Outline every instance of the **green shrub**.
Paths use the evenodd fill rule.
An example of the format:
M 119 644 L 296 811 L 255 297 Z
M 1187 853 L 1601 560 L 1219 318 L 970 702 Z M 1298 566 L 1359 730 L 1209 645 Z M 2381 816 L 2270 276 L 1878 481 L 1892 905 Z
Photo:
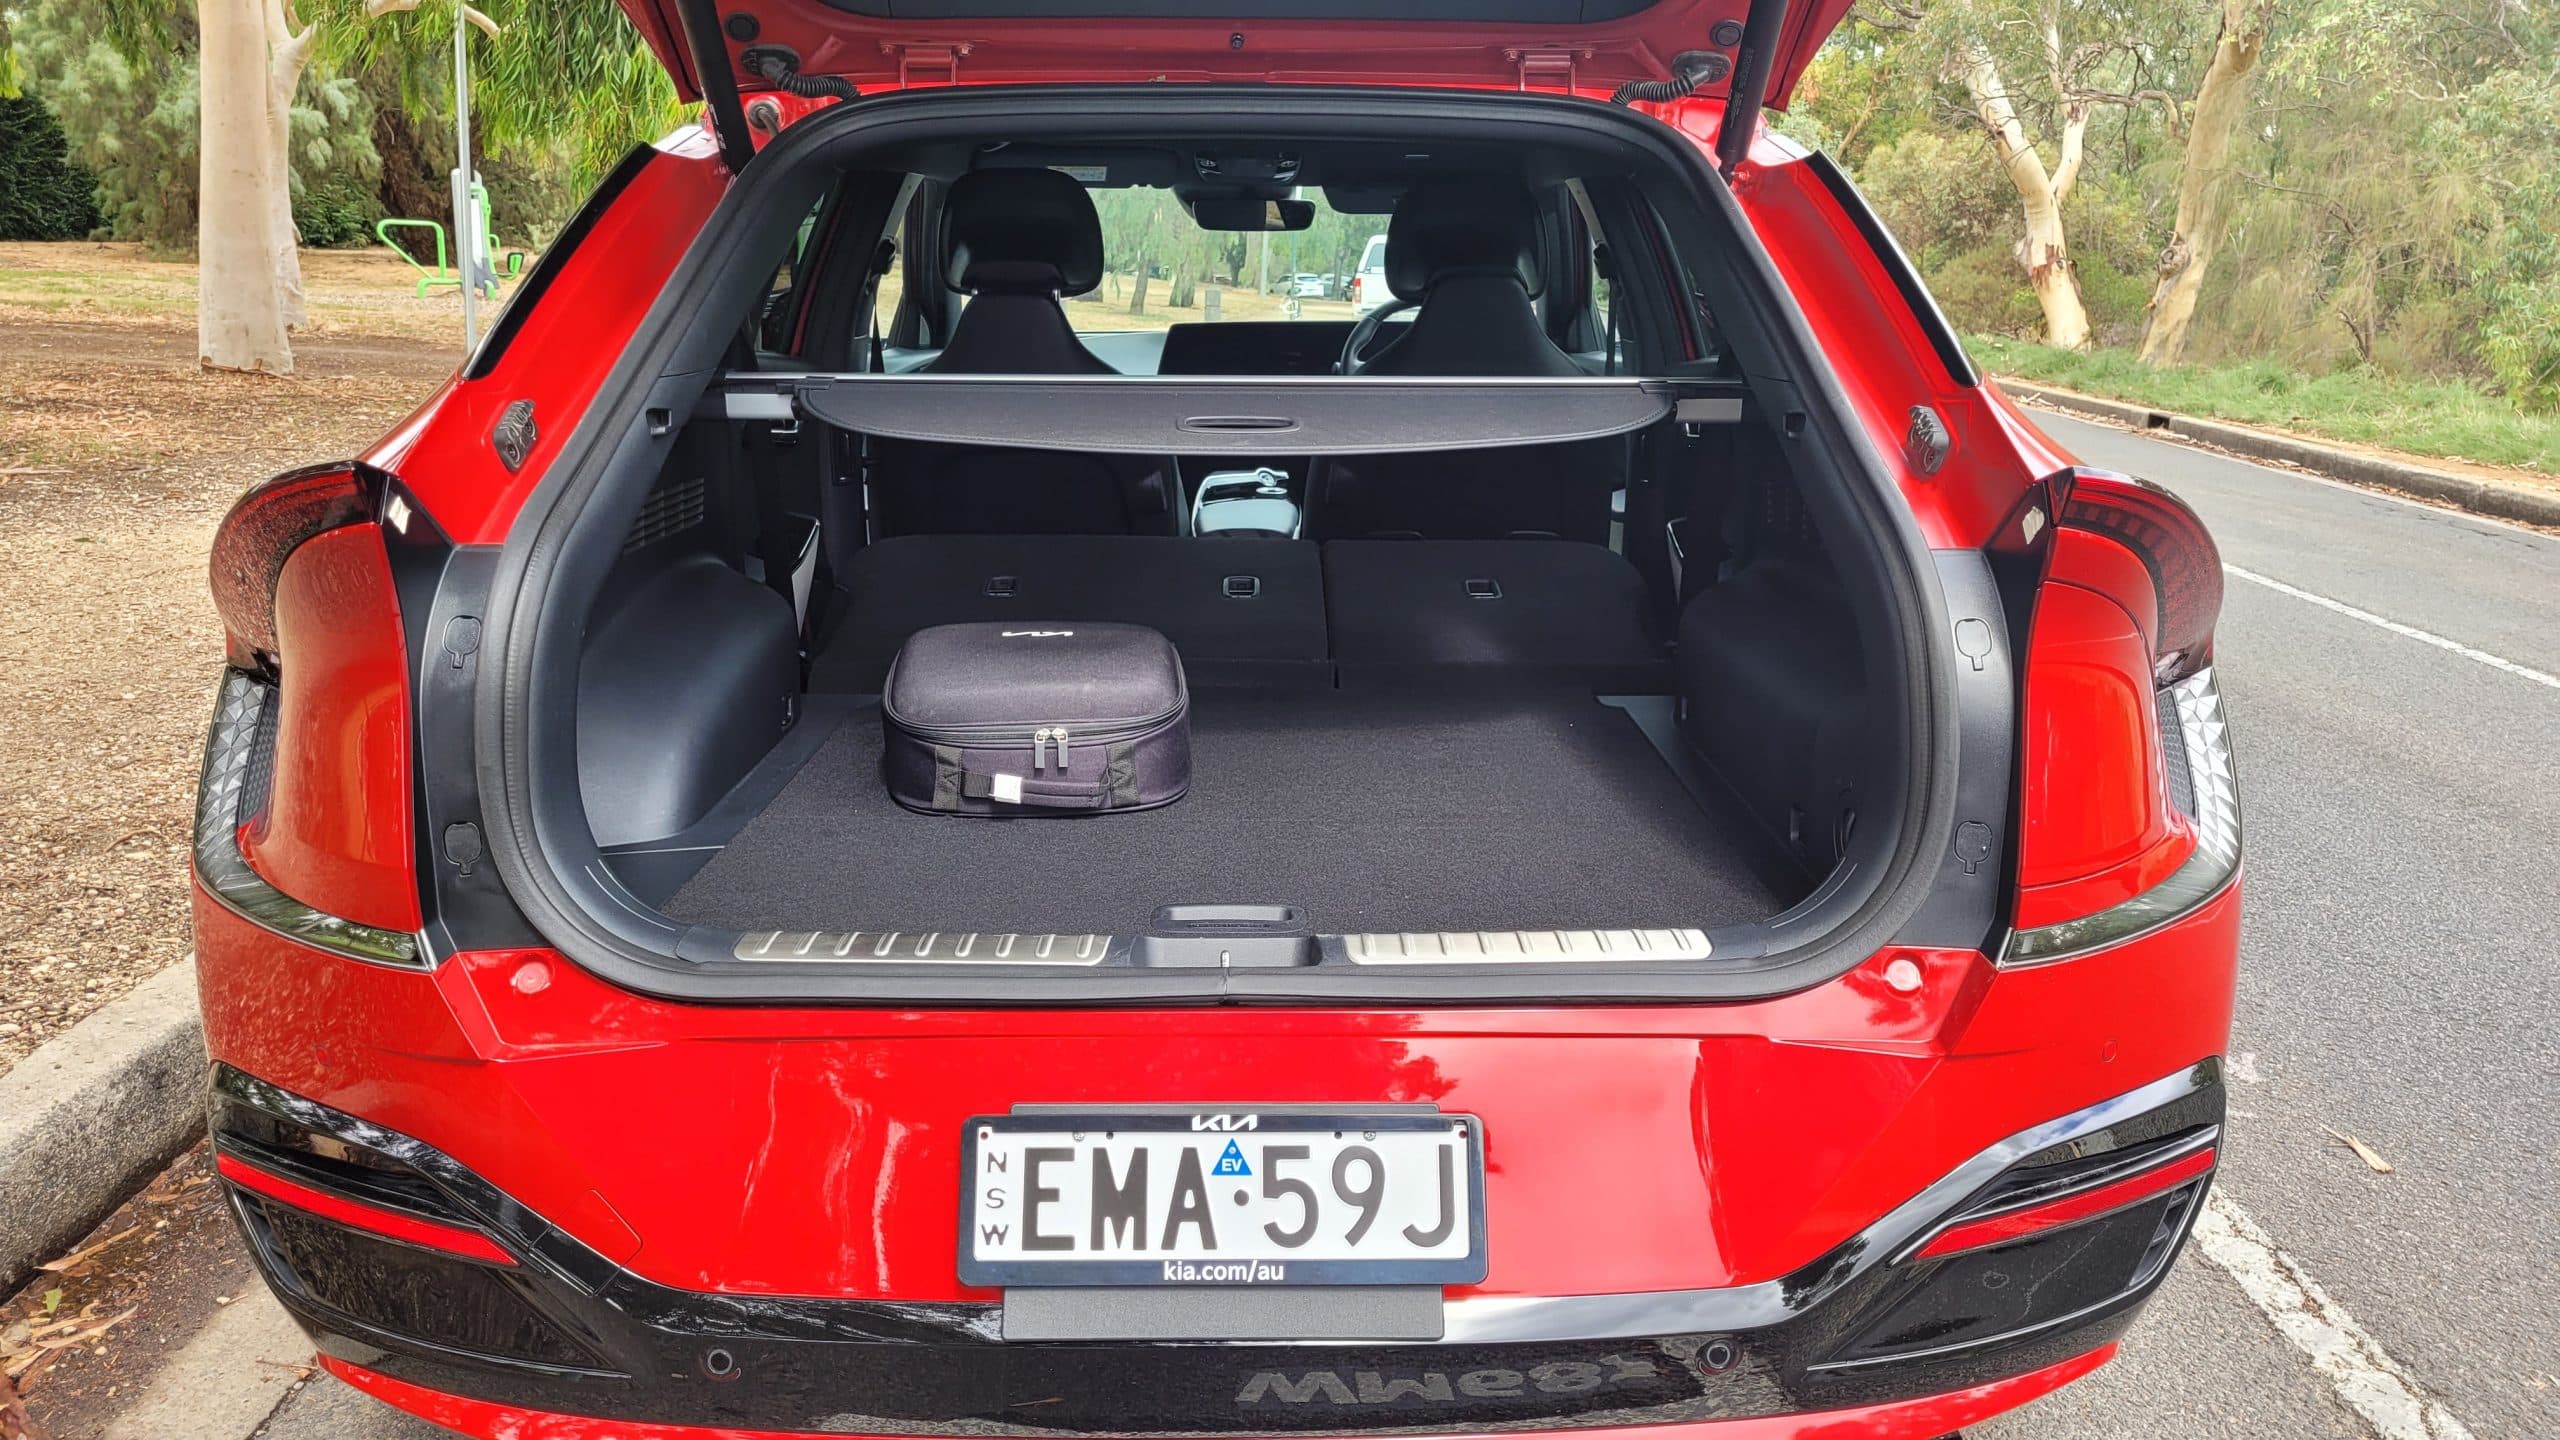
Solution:
M 2509 287 L 2485 332 L 2484 350 L 2493 375 L 2510 400 L 2521 410 L 2541 414 L 2560 413 L 2560 283 L 2547 279 L 2533 284 Z
M 2104 260 L 2084 253 L 2075 246 L 2073 266 L 2096 344 L 2130 344 L 2138 339 L 2151 288 L 2148 277 L 2129 274 Z
M 2040 336 L 2043 332 L 2043 312 L 2021 268 L 2007 245 L 1991 244 L 1960 254 L 1928 275 L 1926 284 L 1959 330 L 2020 338 Z
M 326 183 L 303 188 L 294 199 L 294 220 L 304 246 L 319 248 L 355 248 L 374 243 L 374 225 L 381 217 L 379 201 L 371 184 L 351 177 L 334 177 Z
M 0 99 L 0 240 L 59 240 L 84 238 L 101 223 L 95 175 L 71 157 L 66 139 L 52 112 L 33 96 Z

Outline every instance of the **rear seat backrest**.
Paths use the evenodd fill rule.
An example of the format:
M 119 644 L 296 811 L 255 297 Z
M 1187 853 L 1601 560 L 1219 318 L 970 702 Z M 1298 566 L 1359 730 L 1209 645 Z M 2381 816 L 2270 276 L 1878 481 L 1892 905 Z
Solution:
M 908 536 L 877 542 L 858 553 L 849 570 L 850 617 L 813 666 L 812 689 L 873 694 L 905 639 L 930 624 L 1012 620 L 1031 625 L 1113 622 L 1150 626 L 1174 641 L 1194 684 L 1407 689 L 1567 685 L 1599 693 L 1668 693 L 1670 668 L 1649 617 L 1646 588 L 1631 563 L 1604 547 L 1547 540 L 1423 541 L 1228 541 L 1128 536 Z
M 1669 667 L 1652 622 L 1647 589 L 1632 563 L 1605 547 L 1562 540 L 1335 540 L 1323 545 L 1327 615 L 1340 682 L 1346 688 L 1547 684 L 1586 687 L 1598 693 L 1662 693 L 1668 689 Z
M 971 621 L 1110 622 L 1149 626 L 1172 639 L 1196 685 L 1323 685 L 1329 682 L 1323 592 L 1317 546 L 1299 541 L 1207 541 L 1155 536 L 941 536 L 892 537 L 859 552 L 846 579 L 852 604 L 846 626 L 813 667 L 813 689 L 873 694 L 905 638 L 928 625 Z

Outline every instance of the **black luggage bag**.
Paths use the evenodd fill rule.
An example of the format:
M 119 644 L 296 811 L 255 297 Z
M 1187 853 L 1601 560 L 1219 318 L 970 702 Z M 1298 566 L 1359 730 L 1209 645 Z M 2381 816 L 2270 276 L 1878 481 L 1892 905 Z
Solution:
M 1146 627 L 1106 623 L 993 622 L 936 626 L 919 631 L 902 646 L 883 684 L 884 778 L 893 800 L 912 811 L 975 816 L 1062 815 L 1149 809 L 1180 799 L 1190 784 L 1189 695 L 1178 652 L 1162 634 Z

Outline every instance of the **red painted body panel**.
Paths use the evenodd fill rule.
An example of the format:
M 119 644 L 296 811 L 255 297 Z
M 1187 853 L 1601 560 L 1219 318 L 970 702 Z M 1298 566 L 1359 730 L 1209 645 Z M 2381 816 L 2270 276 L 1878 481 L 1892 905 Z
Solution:
M 304 902 L 364 924 L 413 931 L 420 923 L 411 822 L 411 756 L 404 631 L 381 538 L 370 526 L 351 526 L 316 536 L 295 550 L 277 578 L 275 617 L 279 651 L 291 659 L 283 666 L 272 797 L 265 816 L 240 836 L 246 857 L 269 883 Z
M 1564 1432 L 1515 1431 L 1520 1440 L 1538 1440 L 1542 1433 L 1569 1434 L 1575 1440 L 1929 1440 L 2010 1410 L 2085 1375 L 2113 1357 L 2117 1346 L 2112 1344 L 2026 1375 L 1920 1400 L 1804 1415 L 1693 1424 L 1580 1429 Z M 323 1355 L 321 1364 L 348 1384 L 380 1400 L 478 1440 L 787 1440 L 787 1433 L 689 1426 L 637 1426 L 625 1421 L 539 1413 L 440 1394 Z
M 789 46 L 806 74 L 846 76 L 864 91 L 957 83 L 1243 82 L 1428 85 L 1579 92 L 1604 98 L 1620 81 L 1668 77 L 1672 58 L 1684 51 L 1716 48 L 1709 36 L 1717 22 L 1744 18 L 1747 0 L 1659 0 L 1622 19 L 1573 24 L 1340 18 L 1171 19 L 1105 15 L 915 20 L 860 15 L 822 0 L 769 0 L 758 6 L 756 44 Z M 1850 8 L 1848 0 L 1812 0 L 1790 10 L 1769 68 L 1767 103 L 1784 107 L 1803 68 Z M 702 94 L 673 0 L 619 0 L 686 100 Z M 723 38 L 740 89 L 751 94 L 767 83 L 737 69 L 738 41 Z M 1522 53 L 1533 56 L 1524 77 Z
M 475 381 L 456 377 L 364 456 L 365 461 L 398 475 L 455 543 L 495 543 L 503 539 L 516 512 L 586 408 L 730 180 L 699 130 L 687 130 L 673 147 L 661 146 L 564 266 L 489 374 Z M 532 400 L 538 438 L 520 471 L 510 473 L 498 458 L 489 434 L 506 406 L 520 399 Z
M 953 1211 L 961 1120 L 1028 1101 L 1435 1101 L 1485 1118 L 1491 1273 L 1467 1294 L 1565 1294 L 1709 1287 L 1771 1279 L 1806 1263 L 1998 1139 L 2219 1054 L 2227 1034 L 2236 959 L 2236 900 L 2230 893 L 2170 930 L 2071 963 L 2002 974 L 1971 952 L 1912 952 L 1924 984 L 1903 996 L 1880 979 L 1891 952 L 1830 984 L 1758 1003 L 1695 1007 L 1473 1010 L 894 1011 L 681 1006 L 615 990 L 547 952 L 471 953 L 425 975 L 341 960 L 286 943 L 199 900 L 199 959 L 211 1055 L 269 1081 L 425 1140 L 650 1279 L 688 1289 L 853 1298 L 986 1299 L 955 1280 Z
M 1987 388 L 1959 386 L 1933 351 L 1930 339 L 1866 239 L 1791 145 L 1762 135 L 1733 182 L 1737 200 L 1796 301 L 1889 473 L 1899 484 L 1931 546 L 1979 547 L 1987 542 L 2015 507 L 2025 486 L 2042 471 L 2024 466 L 1986 398 Z M 1921 476 L 1905 459 L 1901 448 L 1915 405 L 1934 408 L 1953 440 L 1946 459 L 1935 473 Z M 1710 152 L 1721 120 L 1722 104 L 1691 101 L 1657 111 Z

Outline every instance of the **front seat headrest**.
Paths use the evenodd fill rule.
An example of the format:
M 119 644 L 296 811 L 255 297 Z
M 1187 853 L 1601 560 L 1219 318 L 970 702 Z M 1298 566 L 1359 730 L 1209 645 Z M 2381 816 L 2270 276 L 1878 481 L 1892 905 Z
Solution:
M 1056 170 L 1027 168 L 970 172 L 952 183 L 943 205 L 943 269 L 948 287 L 963 293 L 1072 295 L 1091 290 L 1101 281 L 1104 259 L 1102 234 L 1096 208 L 1081 183 Z
M 1385 270 L 1388 286 L 1401 299 L 1419 302 L 1437 281 L 1455 275 L 1513 275 L 1534 299 L 1542 289 L 1538 252 L 1538 206 L 1527 188 L 1515 180 L 1485 179 L 1425 181 L 1410 187 L 1396 204 L 1389 226 Z

